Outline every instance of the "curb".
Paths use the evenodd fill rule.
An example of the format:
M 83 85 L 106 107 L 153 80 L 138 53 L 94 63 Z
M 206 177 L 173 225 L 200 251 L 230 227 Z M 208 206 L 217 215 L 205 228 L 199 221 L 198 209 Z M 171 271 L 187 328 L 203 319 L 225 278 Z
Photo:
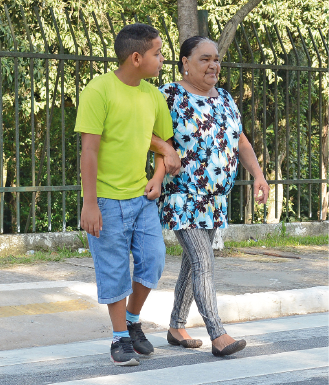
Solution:
M 329 287 L 325 286 L 317 286 L 304 289 L 297 289 L 281 291 L 274 291 L 255 293 L 248 293 L 241 295 L 217 295 L 217 302 L 219 313 L 223 323 L 230 323 L 282 317 L 294 315 L 303 315 L 311 313 L 329 312 Z M 164 328 L 168 328 L 171 311 L 173 305 L 174 291 L 162 291 L 152 290 L 141 312 L 141 320 L 145 322 L 155 323 Z M 20 290 L 33 290 L 63 288 L 67 288 L 80 295 L 84 295 L 90 297 L 93 301 L 97 301 L 97 288 L 95 283 L 86 283 L 78 281 L 43 281 L 39 282 L 6 284 L 0 284 L 0 292 L 4 292 Z M 199 313 L 195 303 L 193 300 L 186 326 L 193 327 L 204 326 L 203 320 Z
M 255 293 L 248 293 L 241 295 L 217 295 L 217 302 L 219 313 L 223 323 L 242 322 L 260 319 L 275 318 L 293 315 L 302 315 L 312 313 L 329 312 L 329 287 L 325 286 L 318 286 L 304 289 L 297 289 L 281 291 L 274 291 Z M 152 290 L 140 314 L 142 321 L 155 323 L 165 328 L 168 327 L 174 296 L 174 292 Z M 88 284 L 81 282 L 67 282 L 67 287 L 76 292 L 90 296 L 93 300 L 97 300 L 97 290 L 95 284 Z M 195 303 L 193 300 L 186 326 L 191 327 L 204 326 L 203 320 L 199 313 Z M 64 286 L 65 282 L 59 284 Z
M 219 313 L 223 323 L 242 322 L 260 319 L 274 318 L 295 315 L 301 315 L 311 313 L 319 313 L 329 311 L 329 289 L 326 285 L 304 289 L 297 289 L 274 292 L 248 293 L 241 295 L 217 295 L 217 302 Z M 149 296 L 142 310 L 141 315 L 142 320 L 155 323 L 164 327 L 168 327 L 170 315 L 172 308 L 174 292 L 152 291 Z M 199 313 L 195 303 L 193 301 L 189 314 L 186 326 L 191 327 L 204 326 L 203 320 Z

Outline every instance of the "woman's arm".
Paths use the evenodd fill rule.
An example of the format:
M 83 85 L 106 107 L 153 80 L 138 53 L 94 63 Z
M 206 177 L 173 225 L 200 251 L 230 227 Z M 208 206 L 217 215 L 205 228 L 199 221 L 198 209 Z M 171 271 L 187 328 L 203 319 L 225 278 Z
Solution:
M 179 157 L 177 153 L 172 146 L 172 139 L 165 141 L 153 134 L 152 133 L 152 138 L 150 148 L 150 150 L 158 154 L 163 155 L 164 165 L 165 165 L 166 173 L 173 175 L 177 175 L 179 172 L 181 166 L 181 162 Z
M 269 187 L 265 179 L 262 171 L 257 160 L 255 153 L 250 143 L 245 135 L 241 133 L 239 141 L 239 157 L 241 162 L 244 167 L 254 178 L 254 192 L 255 200 L 259 203 L 266 203 L 268 198 L 269 191 Z M 259 197 L 259 191 L 262 191 L 262 193 Z

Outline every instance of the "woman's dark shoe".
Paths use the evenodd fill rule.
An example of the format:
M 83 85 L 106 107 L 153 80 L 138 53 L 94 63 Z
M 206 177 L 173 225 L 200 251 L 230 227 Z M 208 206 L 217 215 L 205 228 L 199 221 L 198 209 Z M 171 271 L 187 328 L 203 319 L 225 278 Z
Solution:
M 168 330 L 167 336 L 167 340 L 169 344 L 177 346 L 180 345 L 186 348 L 198 348 L 202 345 L 202 341 L 199 339 L 189 339 L 179 340 L 173 337 L 170 331 Z
M 212 354 L 215 356 L 224 356 L 233 354 L 239 351 L 244 349 L 246 345 L 246 341 L 242 339 L 243 340 L 236 341 L 233 343 L 225 347 L 224 349 L 220 350 L 218 349 L 214 346 L 212 346 Z

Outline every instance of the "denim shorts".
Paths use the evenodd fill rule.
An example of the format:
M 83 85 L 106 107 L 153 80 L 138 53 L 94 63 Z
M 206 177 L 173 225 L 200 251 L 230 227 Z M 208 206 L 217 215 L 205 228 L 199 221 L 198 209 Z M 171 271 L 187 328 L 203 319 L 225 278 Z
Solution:
M 132 252 L 134 262 L 132 280 L 152 289 L 156 287 L 164 267 L 166 251 L 156 203 L 154 200 L 149 200 L 145 196 L 124 200 L 116 200 L 105 198 L 97 198 L 98 205 L 102 215 L 103 224 L 99 239 L 88 234 L 89 247 L 94 261 L 98 294 L 98 302 L 102 304 L 108 304 L 120 301 L 132 293 L 131 275 L 129 266 L 130 258 L 130 252 Z

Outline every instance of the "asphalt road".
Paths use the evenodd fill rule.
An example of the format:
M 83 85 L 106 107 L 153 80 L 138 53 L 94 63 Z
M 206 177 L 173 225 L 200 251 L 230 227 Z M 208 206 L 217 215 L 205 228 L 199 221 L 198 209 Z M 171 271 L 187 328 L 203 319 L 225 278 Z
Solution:
M 323 313 L 301 316 L 297 316 L 227 325 L 228 333 L 237 338 L 242 337 L 247 340 L 247 349 L 225 358 L 216 358 L 211 353 L 210 342 L 204 328 L 195 328 L 190 330 L 193 337 L 202 339 L 204 343 L 200 349 L 186 349 L 169 345 L 165 338 L 166 332 L 151 333 L 147 335 L 155 347 L 155 353 L 150 357 L 141 359 L 140 366 L 125 368 L 115 367 L 110 361 L 110 339 L 100 339 L 76 343 L 4 351 L 0 352 L 0 385 L 43 385 L 47 384 L 66 385 L 106 385 L 110 384 L 123 385 L 213 385 L 217 384 L 234 385 L 328 385 L 328 315 Z

